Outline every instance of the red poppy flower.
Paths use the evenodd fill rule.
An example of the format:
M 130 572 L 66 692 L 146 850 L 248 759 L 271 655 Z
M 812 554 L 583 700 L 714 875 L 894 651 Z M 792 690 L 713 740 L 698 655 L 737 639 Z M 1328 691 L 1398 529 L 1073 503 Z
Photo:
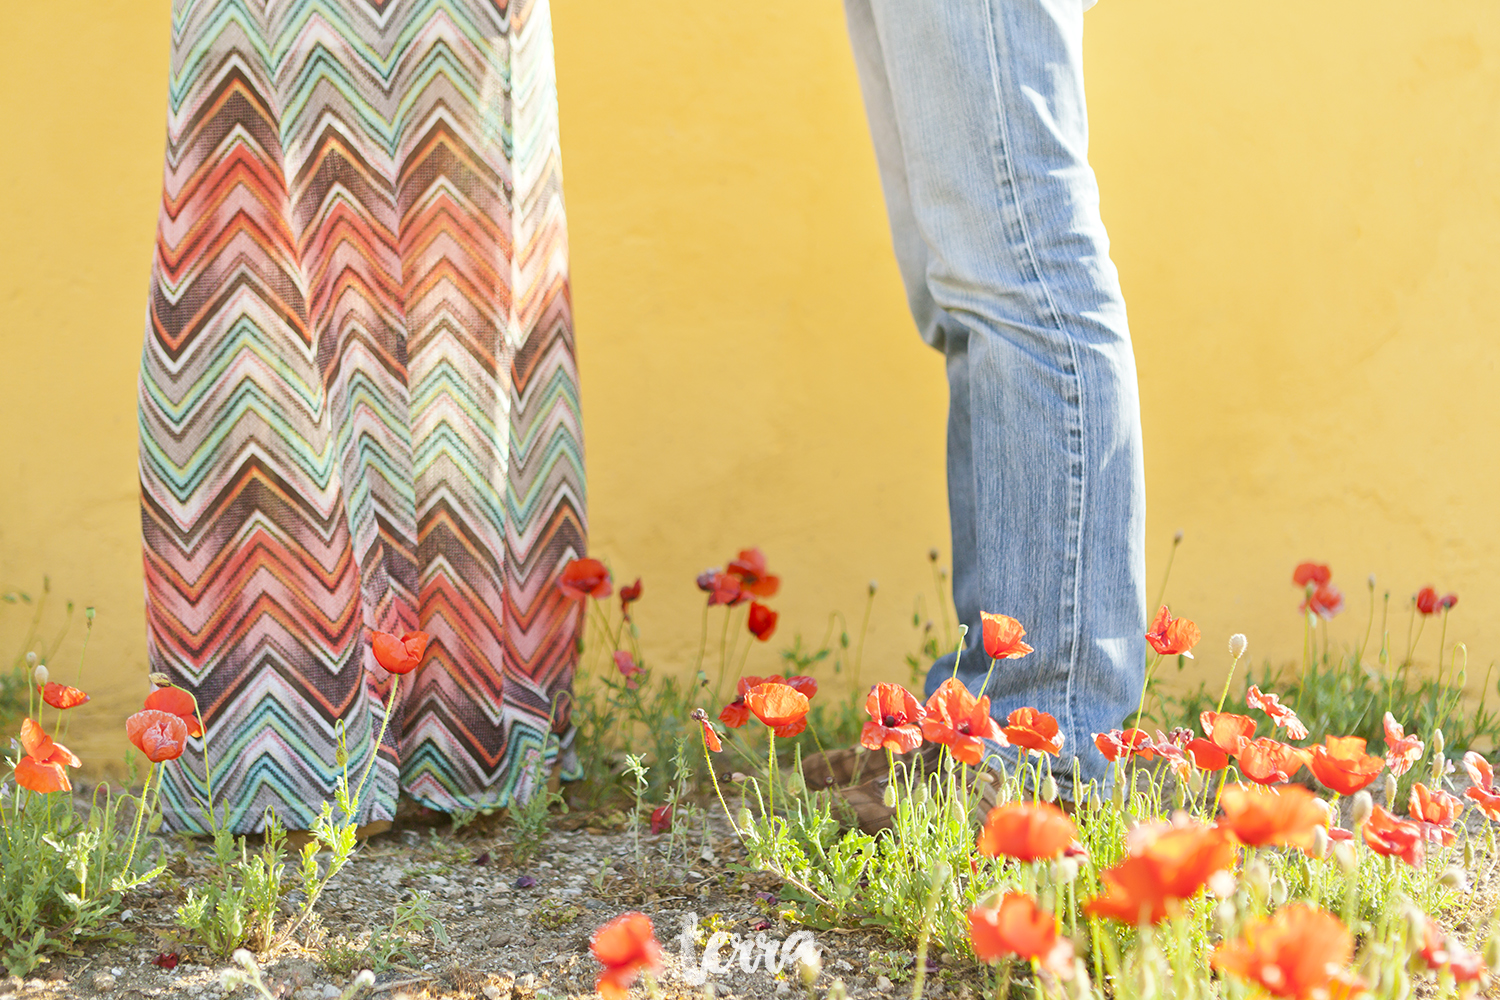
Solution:
M 1255 918 L 1245 929 L 1241 938 L 1224 942 L 1210 956 L 1213 967 L 1258 987 L 1272 996 L 1300 1000 L 1326 1000 L 1334 990 L 1334 980 L 1352 959 L 1354 937 L 1336 916 L 1299 902 L 1281 908 L 1268 918 Z
M 1249 706 L 1265 712 L 1276 726 L 1285 728 L 1290 739 L 1299 740 L 1308 738 L 1309 731 L 1292 709 L 1280 703 L 1279 696 L 1273 693 L 1264 693 L 1255 685 L 1250 685 L 1246 695 L 1246 701 Z
M 1013 659 L 1022 657 L 1034 651 L 1032 647 L 1021 640 L 1025 634 L 1025 630 L 1019 621 L 1007 615 L 982 612 L 982 641 L 987 654 L 994 659 Z
M 1397 857 L 1414 867 L 1420 867 L 1424 859 L 1424 832 L 1418 824 L 1403 820 L 1376 803 L 1369 819 L 1363 825 L 1364 840 L 1371 849 L 1385 856 Z
M 1166 605 L 1161 605 L 1150 630 L 1144 635 L 1148 642 L 1157 653 L 1163 655 L 1179 655 L 1192 658 L 1191 648 L 1201 639 L 1201 632 L 1194 622 L 1188 619 L 1174 618 Z
M 1500 793 L 1494 786 L 1493 768 L 1485 758 L 1477 752 L 1469 751 L 1464 755 L 1463 764 L 1473 784 L 1465 793 L 1466 798 L 1474 800 L 1483 813 L 1491 820 L 1500 821 Z
M 41 689 L 43 701 L 48 705 L 57 709 L 63 710 L 78 706 L 89 701 L 89 695 L 76 688 L 48 681 Z
M 709 594 L 708 605 L 733 607 L 751 599 L 751 595 L 742 589 L 740 579 L 734 575 L 712 570 L 708 580 L 708 586 L 703 586 L 705 578 L 700 575 L 699 580 L 700 589 L 705 589 Z
M 805 730 L 809 702 L 806 696 L 785 683 L 771 682 L 757 685 L 749 689 L 744 696 L 746 707 L 778 736 L 787 737 L 794 736 Z
M 699 721 L 702 728 L 704 741 L 709 750 L 716 753 L 722 752 L 722 744 L 712 723 L 707 719 L 706 714 L 700 709 L 695 711 L 695 717 Z
M 156 688 L 145 698 L 143 709 L 164 712 L 177 716 L 183 720 L 189 737 L 199 737 L 203 735 L 203 729 L 198 719 L 196 704 L 191 694 L 182 688 L 172 686 Z
M 1462 813 L 1464 806 L 1463 800 L 1441 789 L 1429 790 L 1423 783 L 1414 783 L 1409 800 L 1409 818 L 1420 825 L 1429 840 L 1450 847 L 1457 838 L 1452 826 Z
M 673 822 L 673 806 L 670 802 L 653 809 L 650 820 L 651 835 L 657 835 L 666 830 L 671 829 Z
M 969 910 L 967 916 L 970 928 L 970 937 L 976 957 L 982 961 L 993 962 L 1010 955 L 1037 962 L 1060 978 L 1068 978 L 1072 975 L 1073 948 L 1070 940 L 1060 935 L 1057 919 L 1053 914 L 1041 909 L 1033 897 L 1021 893 L 1006 893 L 994 910 L 978 907 Z
M 188 737 L 188 729 L 183 719 L 175 714 L 152 709 L 146 709 L 129 716 L 126 721 L 127 737 L 153 763 L 175 759 L 183 754 Z
M 1149 735 L 1143 730 L 1134 728 L 1126 730 L 1115 729 L 1108 732 L 1093 734 L 1095 745 L 1106 759 L 1112 762 L 1135 755 L 1144 761 L 1152 761 L 1156 755 L 1154 745 Z
M 1338 737 L 1328 736 L 1324 745 L 1313 747 L 1309 765 L 1315 777 L 1326 787 L 1342 795 L 1351 795 L 1372 783 L 1384 768 L 1384 760 L 1365 753 L 1366 741 L 1359 737 Z
M 19 786 L 41 794 L 71 790 L 71 784 L 66 772 L 67 767 L 78 767 L 82 762 L 64 746 L 53 741 L 38 722 L 27 717 L 22 723 L 20 744 L 23 752 L 14 769 L 15 780 Z
M 1421 757 L 1424 751 L 1424 743 L 1414 736 L 1406 736 L 1402 727 L 1390 712 L 1385 712 L 1383 721 L 1386 749 L 1385 763 L 1395 777 L 1399 777 L 1407 773 Z
M 408 632 L 399 638 L 393 634 L 375 631 L 370 638 L 376 661 L 390 673 L 405 674 L 415 670 L 421 663 L 431 636 L 423 631 Z
M 1223 812 L 1218 825 L 1232 832 L 1243 845 L 1250 847 L 1289 845 L 1305 849 L 1312 844 L 1314 828 L 1326 826 L 1328 815 L 1319 797 L 1297 784 L 1274 789 L 1238 784 L 1224 788 L 1219 803 Z
M 619 595 L 622 613 L 628 617 L 629 613 L 629 606 L 640 599 L 643 591 L 642 580 L 638 578 L 633 584 L 620 588 Z
M 1329 583 L 1331 579 L 1331 571 L 1328 565 L 1305 562 L 1298 565 L 1294 571 L 1293 581 L 1297 586 L 1304 587 L 1310 584 L 1320 585 Z
M 573 559 L 565 565 L 557 581 L 558 588 L 568 599 L 582 601 L 586 596 L 601 600 L 612 595 L 613 589 L 610 573 L 601 561 L 591 558 Z
M 1321 584 L 1305 599 L 1299 609 L 1304 613 L 1312 613 L 1328 621 L 1343 610 L 1344 598 L 1341 591 L 1331 584 Z
M 979 766 L 983 753 L 983 737 L 1004 743 L 1005 739 L 989 713 L 989 696 L 974 697 L 960 680 L 950 677 L 941 684 L 926 704 L 922 732 L 927 740 L 947 746 L 955 759 L 972 766 Z
M 646 915 L 633 911 L 617 917 L 596 930 L 590 940 L 590 948 L 594 956 L 604 967 L 598 977 L 595 987 L 605 1000 L 627 1000 L 628 989 L 642 972 L 657 972 L 662 966 L 662 950 L 655 938 L 652 923 Z
M 1435 588 L 1427 585 L 1420 589 L 1415 598 L 1416 611 L 1425 616 L 1432 615 L 1439 611 L 1439 596 Z
M 616 650 L 613 655 L 613 659 L 620 673 L 625 679 L 626 688 L 632 690 L 637 688 L 638 682 L 634 679 L 636 675 L 645 674 L 644 669 L 637 665 L 632 654 L 627 650 Z
M 1187 743 L 1183 752 L 1191 758 L 1195 766 L 1202 770 L 1215 772 L 1224 770 L 1228 766 L 1229 756 L 1224 750 L 1208 739 L 1196 738 Z
M 779 577 L 768 574 L 766 557 L 757 547 L 740 551 L 736 559 L 732 560 L 727 564 L 725 572 L 737 578 L 740 582 L 741 588 L 748 594 L 758 597 L 767 598 L 775 596 L 779 588 Z
M 1208 740 L 1217 748 L 1229 755 L 1237 755 L 1240 751 L 1254 736 L 1258 724 L 1248 716 L 1210 711 L 1205 711 L 1200 714 L 1200 723 Z
M 977 849 L 981 854 L 992 857 L 1003 856 L 1026 862 L 1057 858 L 1077 837 L 1077 827 L 1060 809 L 1051 804 L 1017 801 L 991 808 L 977 841 Z
M 1085 904 L 1085 912 L 1130 923 L 1157 923 L 1180 910 L 1180 901 L 1194 895 L 1218 871 L 1232 869 L 1239 852 L 1236 843 L 1228 831 L 1194 823 L 1166 830 L 1118 865 L 1099 873 L 1104 893 Z
M 1064 740 L 1055 717 L 1031 707 L 1021 707 L 1010 713 L 1003 731 L 1010 744 L 1030 750 L 1056 755 L 1060 753 Z
M 860 743 L 865 747 L 874 750 L 887 748 L 896 753 L 906 753 L 920 746 L 923 740 L 922 725 L 926 714 L 923 706 L 911 692 L 898 684 L 881 683 L 874 686 L 867 696 L 865 707 L 870 718 L 863 726 Z
M 1423 927 L 1418 949 L 1418 954 L 1430 970 L 1447 969 L 1457 983 L 1474 982 L 1486 978 L 1487 970 L 1479 953 L 1469 949 L 1456 937 L 1444 936 L 1434 920 L 1429 916 L 1422 914 Z
M 810 676 L 794 675 L 784 680 L 787 685 L 800 692 L 810 699 L 818 692 L 818 685 L 816 680 Z
M 731 728 L 738 728 L 744 725 L 750 714 L 749 709 L 745 707 L 744 696 L 752 687 L 764 683 L 784 683 L 810 699 L 817 693 L 818 687 L 816 680 L 811 677 L 799 675 L 784 679 L 779 674 L 768 677 L 747 676 L 740 679 L 737 684 L 737 697 L 722 710 L 718 719 Z
M 1268 737 L 1247 742 L 1242 748 L 1237 758 L 1239 769 L 1245 777 L 1261 785 L 1285 783 L 1310 760 L 1309 752 L 1300 748 L 1289 746 Z
M 747 627 L 750 633 L 762 642 L 768 640 L 774 632 L 778 621 L 778 613 L 758 602 L 751 602 L 747 618 Z

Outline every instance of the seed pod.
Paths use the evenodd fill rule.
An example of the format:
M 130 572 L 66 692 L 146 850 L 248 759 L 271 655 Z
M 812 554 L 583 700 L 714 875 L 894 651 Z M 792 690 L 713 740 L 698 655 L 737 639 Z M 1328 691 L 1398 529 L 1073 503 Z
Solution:
M 1247 648 L 1248 642 L 1247 637 L 1241 633 L 1236 633 L 1230 636 L 1228 644 L 1229 651 L 1232 657 L 1237 660 L 1243 656 Z
M 1373 799 L 1367 790 L 1362 789 L 1354 795 L 1351 810 L 1351 824 L 1357 827 L 1361 825 L 1369 819 L 1373 811 Z

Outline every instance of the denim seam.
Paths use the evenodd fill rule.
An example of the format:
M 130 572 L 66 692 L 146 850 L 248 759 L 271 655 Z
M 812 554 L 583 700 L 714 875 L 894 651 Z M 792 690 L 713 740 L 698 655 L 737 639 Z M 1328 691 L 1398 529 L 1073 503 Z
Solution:
M 1029 277 L 1041 291 L 1045 306 L 1043 319 L 1062 335 L 1067 347 L 1066 376 L 1075 387 L 1070 413 L 1073 424 L 1069 429 L 1070 446 L 1076 441 L 1077 451 L 1070 455 L 1069 482 L 1069 524 L 1072 535 L 1067 541 L 1068 549 L 1064 578 L 1072 583 L 1069 605 L 1065 607 L 1069 647 L 1065 703 L 1068 735 L 1078 742 L 1075 682 L 1077 675 L 1081 624 L 1080 603 L 1082 518 L 1087 472 L 1083 390 L 1077 346 L 1064 327 L 1056 301 L 1042 274 L 1035 248 L 1026 220 L 1019 180 L 1015 173 L 1007 126 L 1007 108 L 995 40 L 996 24 L 993 2 L 986 0 L 984 7 L 989 29 L 986 42 L 990 66 L 992 95 L 995 100 L 1004 176 L 997 177 L 997 185 L 1002 192 L 1009 190 Z

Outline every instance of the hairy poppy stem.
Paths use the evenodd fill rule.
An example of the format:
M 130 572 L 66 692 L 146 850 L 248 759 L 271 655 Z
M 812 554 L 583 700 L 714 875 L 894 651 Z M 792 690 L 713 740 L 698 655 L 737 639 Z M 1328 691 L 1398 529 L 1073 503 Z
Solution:
M 743 837 L 735 821 L 728 808 L 717 779 L 716 771 L 707 742 L 706 732 L 700 726 L 700 741 L 703 747 L 705 759 L 716 796 L 722 807 L 732 831 L 743 844 Z
M 777 772 L 777 766 L 775 750 L 775 729 L 768 726 L 768 771 L 767 775 L 768 783 L 768 803 L 767 814 L 769 822 L 774 823 L 774 794 Z
M 1244 652 L 1234 657 L 1230 670 L 1226 678 L 1222 692 L 1216 708 L 1216 713 L 1222 713 L 1224 705 L 1227 699 L 1227 694 L 1236 671 L 1239 662 Z
M 354 819 L 356 823 L 361 811 L 362 802 L 361 798 L 363 788 L 372 771 L 390 719 L 400 683 L 401 675 L 396 673 L 393 677 L 393 683 L 380 730 L 371 752 L 367 767 L 359 782 L 352 800 L 355 811 Z
M 126 874 L 130 872 L 141 826 L 146 809 L 146 799 L 149 792 L 152 780 L 156 775 L 156 762 L 151 762 L 148 771 L 148 777 L 143 786 L 140 805 L 137 810 L 130 846 L 126 862 L 123 869 Z
M 959 628 L 959 639 L 956 647 L 953 671 L 951 677 L 956 679 L 965 645 L 966 636 L 968 629 L 967 624 L 960 623 Z M 992 673 L 994 666 L 994 659 L 992 656 L 990 669 Z M 987 685 L 989 677 L 987 672 L 985 684 Z M 976 697 L 984 693 L 982 685 L 980 693 Z

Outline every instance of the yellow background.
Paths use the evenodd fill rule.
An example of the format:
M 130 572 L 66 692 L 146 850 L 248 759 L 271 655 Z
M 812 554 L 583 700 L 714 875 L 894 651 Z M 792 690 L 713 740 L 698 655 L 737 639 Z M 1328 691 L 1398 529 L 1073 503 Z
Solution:
M 1228 632 L 1248 632 L 1252 659 L 1295 657 L 1301 638 L 1290 568 L 1304 557 L 1328 561 L 1351 598 L 1334 638 L 1355 639 L 1365 625 L 1365 574 L 1374 572 L 1399 609 L 1424 582 L 1461 594 L 1451 634 L 1469 642 L 1474 687 L 1500 646 L 1497 371 L 1500 117 L 1500 9 L 1482 0 L 1420 5 L 1390 0 L 1208 4 L 1186 0 L 1106 0 L 1086 17 L 1093 160 L 1130 312 L 1142 380 L 1153 591 L 1174 529 L 1186 530 L 1170 590 L 1174 609 L 1203 625 L 1202 670 L 1221 671 Z M 868 579 L 880 580 L 864 674 L 904 678 L 914 596 L 930 586 L 926 550 L 947 545 L 942 446 L 946 390 L 939 357 L 919 343 L 904 308 L 839 4 L 831 0 L 767 0 L 755 7 L 699 0 L 553 0 L 594 551 L 647 588 L 639 613 L 649 659 L 681 665 L 696 647 L 701 599 L 691 580 L 744 545 L 761 544 L 784 581 L 777 646 L 797 631 L 819 638 L 831 609 L 857 620 Z M 145 689 L 137 502 L 135 384 L 161 175 L 169 40 L 166 0 L 0 4 L 0 427 L 0 581 L 33 590 L 48 572 L 55 592 L 100 609 L 85 679 L 96 700 L 76 749 L 114 752 L 118 721 Z M 0 637 L 19 643 L 25 610 L 0 604 Z M 758 647 L 749 667 L 772 669 L 772 650 Z

